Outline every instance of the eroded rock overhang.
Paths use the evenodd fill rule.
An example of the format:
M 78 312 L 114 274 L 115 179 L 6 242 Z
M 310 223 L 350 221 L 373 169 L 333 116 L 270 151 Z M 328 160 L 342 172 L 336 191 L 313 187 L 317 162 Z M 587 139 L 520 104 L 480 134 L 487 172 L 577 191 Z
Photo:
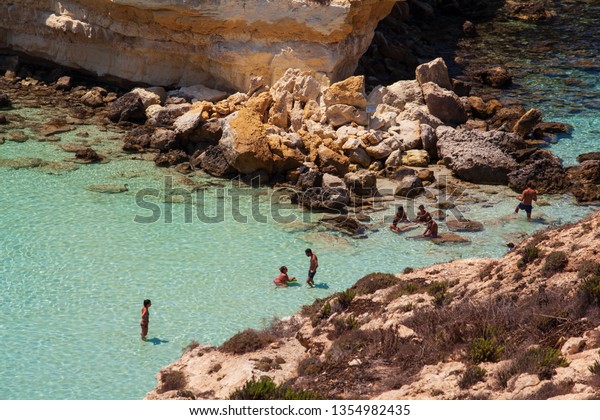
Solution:
M 73 68 L 85 70 L 101 77 L 111 77 L 155 85 L 189 85 L 199 83 L 218 88 L 245 90 L 253 76 L 263 76 L 268 84 L 274 83 L 289 68 L 298 68 L 324 74 L 334 81 L 350 76 L 356 68 L 359 59 L 370 45 L 377 23 L 390 12 L 396 0 L 83 0 L 47 1 L 33 0 L 0 0 L 0 48 L 6 48 Z

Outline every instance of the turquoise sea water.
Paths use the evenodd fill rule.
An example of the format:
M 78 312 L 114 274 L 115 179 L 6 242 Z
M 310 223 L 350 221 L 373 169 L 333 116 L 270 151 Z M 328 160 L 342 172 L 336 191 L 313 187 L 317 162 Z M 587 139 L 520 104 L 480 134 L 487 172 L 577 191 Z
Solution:
M 182 348 L 192 340 L 216 345 L 247 327 L 262 327 L 274 317 L 290 316 L 304 304 L 351 286 L 362 276 L 374 271 L 391 272 L 464 257 L 499 257 L 506 251 L 503 244 L 548 226 L 577 220 L 599 207 L 576 206 L 570 196 L 544 196 L 551 206 L 535 208 L 535 223 L 526 223 L 525 215 L 513 216 L 514 192 L 499 189 L 492 195 L 485 187 L 466 192 L 472 196 L 487 198 L 485 203 L 473 203 L 467 198 L 459 206 L 465 216 L 485 223 L 485 232 L 465 234 L 473 243 L 466 245 L 440 246 L 390 233 L 381 217 L 393 215 L 393 205 L 374 215 L 379 231 L 370 232 L 367 239 L 353 239 L 324 231 L 311 230 L 301 219 L 307 216 L 298 210 L 274 206 L 282 214 L 297 220 L 283 225 L 268 215 L 266 223 L 257 217 L 242 224 L 233 209 L 248 217 L 254 205 L 255 214 L 269 215 L 268 191 L 223 187 L 217 179 L 194 177 L 207 195 L 202 203 L 194 199 L 194 206 L 172 205 L 172 222 L 168 223 L 170 205 L 147 194 L 141 208 L 135 197 L 141 191 L 164 196 L 167 175 L 180 187 L 181 176 L 154 167 L 154 163 L 117 156 L 118 136 L 89 127 L 82 127 L 61 136 L 60 143 L 10 142 L 0 145 L 0 159 L 33 158 L 62 162 L 74 155 L 61 151 L 59 144 L 98 139 L 95 149 L 112 157 L 108 164 L 82 165 L 74 172 L 48 173 L 48 167 L 15 170 L 0 165 L 0 364 L 0 399 L 140 399 L 154 386 L 157 370 L 179 357 Z M 574 135 L 561 139 L 551 148 L 570 164 L 579 153 L 598 150 L 598 65 L 594 66 L 595 54 L 584 68 L 567 59 L 569 48 L 561 47 L 554 62 L 565 68 L 556 76 L 537 72 L 539 60 L 531 60 L 530 72 L 513 50 L 513 69 L 523 67 L 516 87 L 504 95 L 531 98 L 531 104 L 543 108 L 546 118 L 574 124 Z M 303 286 L 309 262 L 303 250 L 310 246 L 318 256 L 320 264 L 314 290 Z M 144 298 L 152 299 L 149 342 L 140 341 L 139 312 Z M 284 263 L 302 285 L 276 290 L 271 283 Z M 86 190 L 87 185 L 102 184 L 129 184 L 129 193 L 103 194 Z M 50 120 L 60 109 L 14 110 L 33 122 Z M 209 216 L 223 216 L 219 223 L 204 223 L 195 216 L 200 209 Z M 597 39 L 586 37 L 578 51 L 598 50 Z M 152 210 L 160 209 L 160 218 L 152 223 L 135 222 L 135 218 L 152 216 Z M 595 2 L 582 2 L 590 7 L 584 17 L 598 18 Z M 565 82 L 569 75 L 584 82 Z M 186 209 L 192 210 L 192 221 L 186 220 Z M 89 137 L 78 136 L 85 130 Z M 514 26 L 524 32 L 524 25 Z
M 540 223 L 526 223 L 524 215 L 516 218 L 510 214 L 516 202 L 510 190 L 491 196 L 485 209 L 479 204 L 461 204 L 464 215 L 486 223 L 486 232 L 466 234 L 473 242 L 469 245 L 439 246 L 390 233 L 382 221 L 374 221 L 383 228 L 362 240 L 307 229 L 301 220 L 288 224 L 257 220 L 241 223 L 232 210 L 236 195 L 240 197 L 239 214 L 250 216 L 253 199 L 261 198 L 258 208 L 267 216 L 269 190 L 222 189 L 214 179 L 196 177 L 198 183 L 207 186 L 204 204 L 192 206 L 192 222 L 186 221 L 184 204 L 165 204 L 147 194 L 142 208 L 136 202 L 137 191 L 165 195 L 165 175 L 176 177 L 146 161 L 114 158 L 108 164 L 82 165 L 75 171 L 58 174 L 46 174 L 43 167 L 18 170 L 0 167 L 0 355 L 0 399 L 140 399 L 155 383 L 154 375 L 161 367 L 176 359 L 191 340 L 218 345 L 234 333 L 249 327 L 262 327 L 274 317 L 290 316 L 304 304 L 349 287 L 362 276 L 374 271 L 399 272 L 406 268 L 471 256 L 501 256 L 505 251 L 503 244 L 547 225 Z M 59 149 L 59 143 L 22 142 L 0 144 L 0 159 L 30 157 L 56 161 L 73 156 Z M 578 219 L 592 209 L 573 205 L 570 197 L 547 197 L 552 206 L 538 208 L 534 216 L 545 219 L 545 223 L 561 223 Z M 303 250 L 310 246 L 319 257 L 318 288 L 310 289 L 303 284 L 309 264 Z M 152 299 L 149 343 L 139 340 L 140 309 L 144 298 Z M 302 285 L 276 290 L 271 283 L 284 263 Z M 123 194 L 103 194 L 86 190 L 87 185 L 106 183 L 128 183 L 130 191 Z M 63 135 L 62 143 L 77 141 L 76 134 L 84 129 L 94 138 L 108 138 L 109 134 L 98 132 L 91 126 Z M 153 223 L 135 223 L 136 216 L 151 217 L 150 204 L 160 209 L 160 219 Z M 221 223 L 204 223 L 195 217 L 200 208 L 209 216 L 224 215 Z M 116 141 L 105 141 L 95 149 L 109 153 L 116 148 Z M 301 211 L 280 208 L 280 214 L 301 219 Z M 392 207 L 377 214 L 391 216 Z M 165 212 L 172 206 L 171 224 Z
M 460 47 L 470 60 L 466 72 L 492 65 L 505 65 L 513 75 L 513 86 L 509 89 L 480 91 L 475 93 L 498 97 L 505 103 L 517 102 L 529 107 L 541 109 L 545 121 L 558 121 L 570 124 L 575 128 L 571 135 L 557 137 L 551 151 L 562 159 L 565 165 L 577 165 L 576 156 L 586 151 L 600 151 L 600 38 L 597 31 L 600 26 L 600 3 L 596 0 L 553 0 L 545 3 L 555 12 L 555 18 L 549 22 L 533 23 L 501 19 L 481 24 L 478 28 L 479 37 L 462 41 Z

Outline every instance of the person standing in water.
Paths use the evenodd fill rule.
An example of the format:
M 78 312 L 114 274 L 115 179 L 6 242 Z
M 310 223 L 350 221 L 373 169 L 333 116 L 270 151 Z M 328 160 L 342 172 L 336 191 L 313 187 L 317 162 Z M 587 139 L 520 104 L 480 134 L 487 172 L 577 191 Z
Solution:
M 514 210 L 516 215 L 520 209 L 526 211 L 527 217 L 528 222 L 531 220 L 532 206 L 532 202 L 537 200 L 537 194 L 536 190 L 534 190 L 531 182 L 527 182 L 526 188 L 522 193 L 522 195 L 517 197 L 521 201 Z
M 145 341 L 148 333 L 149 319 L 150 314 L 149 313 L 149 309 L 151 305 L 151 300 L 147 299 L 143 301 L 143 307 L 141 310 L 141 339 Z
M 307 280 L 306 279 L 307 284 L 311 287 L 314 287 L 314 277 L 316 273 L 316 271 L 318 267 L 318 261 L 317 256 L 313 253 L 311 249 L 306 249 L 305 252 L 306 256 L 310 257 L 310 263 Z

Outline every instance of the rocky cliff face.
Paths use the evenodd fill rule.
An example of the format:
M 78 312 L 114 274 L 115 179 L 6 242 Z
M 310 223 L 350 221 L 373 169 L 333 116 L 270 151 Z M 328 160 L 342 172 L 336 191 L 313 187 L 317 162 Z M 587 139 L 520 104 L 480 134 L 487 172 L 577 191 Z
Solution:
M 271 85 L 289 68 L 300 68 L 326 74 L 332 80 L 342 79 L 353 73 L 360 57 L 369 46 L 377 23 L 389 13 L 396 0 L 189 0 L 77 0 L 55 1 L 22 0 L 18 1 L 0 0 L 0 47 L 16 50 L 70 67 L 87 70 L 100 76 L 111 76 L 132 81 L 158 85 L 189 85 L 198 83 L 225 88 L 247 89 L 251 76 L 261 76 Z
M 233 337 L 220 348 L 192 345 L 180 359 L 160 371 L 158 386 L 147 395 L 147 399 L 192 398 L 226 398 L 253 378 L 268 376 L 276 383 L 285 383 L 295 389 L 312 391 L 325 398 L 348 399 L 597 399 L 600 382 L 600 240 L 597 233 L 600 228 L 600 212 L 581 222 L 537 234 L 523 242 L 501 259 L 465 259 L 418 269 L 406 269 L 403 274 L 373 274 L 365 277 L 349 290 L 303 308 L 302 312 L 263 331 L 248 330 Z

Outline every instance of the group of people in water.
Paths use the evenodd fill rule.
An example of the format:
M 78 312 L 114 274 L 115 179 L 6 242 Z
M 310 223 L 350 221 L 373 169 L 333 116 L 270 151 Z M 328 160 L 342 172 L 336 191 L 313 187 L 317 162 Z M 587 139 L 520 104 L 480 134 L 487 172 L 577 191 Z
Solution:
M 418 210 L 419 210 L 413 223 L 404 227 L 399 227 L 398 224 L 402 222 L 407 223 L 411 222 L 402 205 L 398 207 L 396 214 L 389 228 L 398 233 L 413 228 L 415 223 L 424 223 L 426 227 L 425 233 L 416 237 L 433 238 L 438 237 L 438 225 L 433 219 L 430 213 L 426 211 L 424 205 L 419 205 Z M 516 198 L 520 201 L 515 210 L 516 215 L 521 209 L 526 212 L 528 221 L 530 222 L 533 205 L 533 201 L 537 201 L 537 192 L 533 187 L 532 183 L 528 182 L 524 191 Z
M 402 205 L 398 207 L 396 214 L 389 228 L 393 231 L 399 233 L 415 226 L 414 223 L 424 223 L 426 226 L 426 231 L 420 236 L 425 237 L 434 238 L 438 237 L 438 225 L 432 217 L 430 213 L 426 211 L 424 205 L 420 205 L 418 208 L 419 210 L 413 223 L 405 227 L 399 227 L 398 224 L 402 222 L 406 223 L 411 222 Z
M 419 205 L 416 217 L 412 222 L 403 207 L 399 206 L 391 225 L 389 226 L 390 230 L 399 233 L 413 227 L 418 223 L 424 223 L 426 227 L 425 232 L 417 237 L 434 238 L 438 237 L 438 225 L 423 205 Z M 516 198 L 520 201 L 514 212 L 518 213 L 520 209 L 525 211 L 527 215 L 527 220 L 531 220 L 533 201 L 537 201 L 537 193 L 532 184 L 528 182 L 525 190 Z M 314 280 L 318 266 L 318 259 L 315 253 L 309 248 L 305 250 L 305 255 L 310 258 L 310 262 L 306 284 L 312 288 L 315 285 Z M 143 303 L 141 322 L 141 338 L 145 341 L 148 332 L 150 300 L 146 299 Z M 280 275 L 272 281 L 276 287 L 287 287 L 289 283 L 297 281 L 296 277 L 289 277 L 288 270 L 286 266 L 279 267 Z M 511 252 L 515 246 L 512 242 L 506 245 Z M 404 227 L 399 227 L 398 223 L 413 223 Z

